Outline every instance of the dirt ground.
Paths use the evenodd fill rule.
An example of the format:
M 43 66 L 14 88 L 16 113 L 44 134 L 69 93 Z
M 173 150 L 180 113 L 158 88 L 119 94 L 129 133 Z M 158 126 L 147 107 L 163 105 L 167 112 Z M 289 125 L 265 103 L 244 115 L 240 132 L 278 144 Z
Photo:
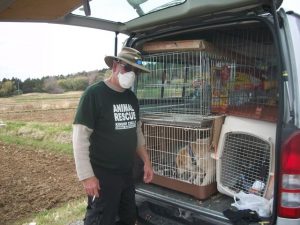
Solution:
M 54 110 L 36 110 L 28 111 L 12 112 L 8 112 L 0 114 L 0 118 L 3 120 L 27 121 L 51 122 L 72 123 L 75 115 L 75 109 L 56 109 Z
M 81 185 L 78 181 L 76 176 L 74 162 L 72 157 L 58 154 L 50 153 L 14 145 L 8 145 L 0 142 L 0 224 L 7 225 L 18 219 L 28 216 L 34 212 L 52 208 L 84 195 Z

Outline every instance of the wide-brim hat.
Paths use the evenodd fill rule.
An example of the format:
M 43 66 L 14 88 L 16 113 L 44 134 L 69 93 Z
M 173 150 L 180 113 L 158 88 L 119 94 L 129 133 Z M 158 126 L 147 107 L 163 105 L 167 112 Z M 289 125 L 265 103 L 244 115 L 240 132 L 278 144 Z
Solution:
M 104 61 L 105 59 L 105 63 L 110 67 L 108 68 L 112 68 L 113 62 L 115 60 L 120 60 L 142 71 L 143 72 L 150 73 L 150 70 L 143 66 L 143 62 L 142 60 L 141 53 L 137 50 L 133 48 L 127 47 L 123 47 L 122 49 L 117 56 L 105 56 Z

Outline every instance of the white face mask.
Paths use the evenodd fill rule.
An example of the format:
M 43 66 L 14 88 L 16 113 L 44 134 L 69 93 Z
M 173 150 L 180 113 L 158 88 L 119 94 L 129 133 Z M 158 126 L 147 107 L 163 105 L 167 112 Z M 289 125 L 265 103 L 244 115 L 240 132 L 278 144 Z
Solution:
M 125 89 L 129 89 L 133 84 L 135 79 L 135 73 L 132 71 L 128 72 L 127 72 L 123 74 L 119 73 L 118 76 L 119 83 L 121 87 Z

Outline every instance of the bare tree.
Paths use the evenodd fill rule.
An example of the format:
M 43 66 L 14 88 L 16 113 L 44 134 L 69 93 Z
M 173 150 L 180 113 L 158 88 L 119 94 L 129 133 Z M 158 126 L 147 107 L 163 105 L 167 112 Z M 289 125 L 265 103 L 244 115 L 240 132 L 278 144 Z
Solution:
M 44 90 L 48 93 L 63 93 L 64 91 L 58 84 L 57 79 L 54 77 L 50 77 L 44 80 Z

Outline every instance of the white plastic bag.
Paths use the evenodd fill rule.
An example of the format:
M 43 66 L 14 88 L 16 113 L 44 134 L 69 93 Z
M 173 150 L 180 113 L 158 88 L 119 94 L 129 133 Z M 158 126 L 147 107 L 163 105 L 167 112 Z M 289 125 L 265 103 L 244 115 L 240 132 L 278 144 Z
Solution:
M 240 210 L 249 209 L 257 212 L 259 216 L 263 217 L 267 217 L 270 216 L 271 212 L 271 202 L 268 200 L 262 197 L 252 194 L 247 194 L 242 191 L 235 195 L 234 196 L 234 201 L 236 202 L 232 203 L 232 207 L 233 206 Z

